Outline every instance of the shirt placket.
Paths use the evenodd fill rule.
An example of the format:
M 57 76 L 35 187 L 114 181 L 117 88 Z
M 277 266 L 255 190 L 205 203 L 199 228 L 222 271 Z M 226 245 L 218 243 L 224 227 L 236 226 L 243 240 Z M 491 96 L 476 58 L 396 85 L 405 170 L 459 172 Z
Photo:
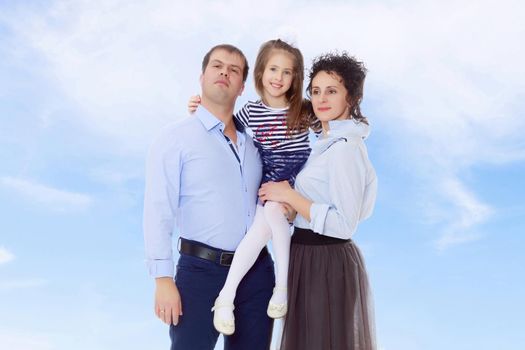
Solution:
M 237 133 L 237 137 L 240 142 L 235 148 L 233 141 L 224 134 L 222 128 L 220 128 L 219 131 L 221 135 L 221 138 L 223 138 L 239 166 L 242 190 L 244 202 L 244 207 L 246 208 L 245 225 L 245 232 L 247 232 L 248 228 L 251 224 L 253 215 L 250 211 L 250 206 L 247 204 L 249 203 L 247 183 L 245 178 L 245 174 L 243 166 L 244 164 L 244 157 L 246 148 L 246 144 L 244 135 L 240 133 Z

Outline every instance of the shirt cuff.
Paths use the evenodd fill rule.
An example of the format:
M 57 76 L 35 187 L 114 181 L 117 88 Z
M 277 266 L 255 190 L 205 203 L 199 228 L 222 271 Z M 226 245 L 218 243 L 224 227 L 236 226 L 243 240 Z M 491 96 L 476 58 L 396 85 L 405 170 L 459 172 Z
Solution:
M 330 206 L 327 204 L 316 203 L 312 203 L 310 210 L 310 229 L 317 233 L 323 234 L 325 222 L 327 217 Z
M 152 277 L 156 278 L 161 277 L 174 277 L 174 264 L 173 260 L 147 260 L 147 264 L 149 273 Z

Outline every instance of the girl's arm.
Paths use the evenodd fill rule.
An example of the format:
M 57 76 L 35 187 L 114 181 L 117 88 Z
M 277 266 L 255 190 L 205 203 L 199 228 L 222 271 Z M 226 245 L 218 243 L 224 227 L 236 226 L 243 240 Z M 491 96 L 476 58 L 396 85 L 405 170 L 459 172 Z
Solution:
M 188 112 L 191 114 L 193 114 L 196 110 L 200 104 L 201 100 L 200 95 L 193 95 L 195 96 L 191 96 L 188 103 Z

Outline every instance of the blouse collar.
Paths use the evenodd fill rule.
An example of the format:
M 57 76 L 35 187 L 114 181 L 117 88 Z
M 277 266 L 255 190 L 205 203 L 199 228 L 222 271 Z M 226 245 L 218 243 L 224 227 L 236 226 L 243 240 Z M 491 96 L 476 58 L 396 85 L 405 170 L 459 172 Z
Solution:
M 322 153 L 334 143 L 342 139 L 358 137 L 362 139 L 366 139 L 370 132 L 370 127 L 366 123 L 357 121 L 354 119 L 349 119 L 347 120 L 336 120 L 328 122 L 329 128 L 327 135 L 321 134 L 317 142 L 313 145 L 312 150 L 317 153 Z

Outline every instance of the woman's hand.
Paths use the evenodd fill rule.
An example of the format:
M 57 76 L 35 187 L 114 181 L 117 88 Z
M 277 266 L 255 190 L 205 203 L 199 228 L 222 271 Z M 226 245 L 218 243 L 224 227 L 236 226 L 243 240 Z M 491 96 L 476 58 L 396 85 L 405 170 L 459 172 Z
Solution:
M 195 112 L 201 101 L 201 99 L 199 95 L 194 95 L 196 96 L 191 96 L 189 101 L 188 104 L 188 110 L 190 114 Z
M 287 219 L 289 223 L 293 223 L 297 214 L 297 211 L 290 205 L 286 203 L 282 202 L 280 203 L 283 209 L 283 213 Z
M 259 190 L 258 194 L 261 201 L 265 202 L 269 200 L 276 202 L 288 203 L 289 195 L 293 190 L 288 181 L 282 181 L 280 182 L 269 182 L 262 184 Z

